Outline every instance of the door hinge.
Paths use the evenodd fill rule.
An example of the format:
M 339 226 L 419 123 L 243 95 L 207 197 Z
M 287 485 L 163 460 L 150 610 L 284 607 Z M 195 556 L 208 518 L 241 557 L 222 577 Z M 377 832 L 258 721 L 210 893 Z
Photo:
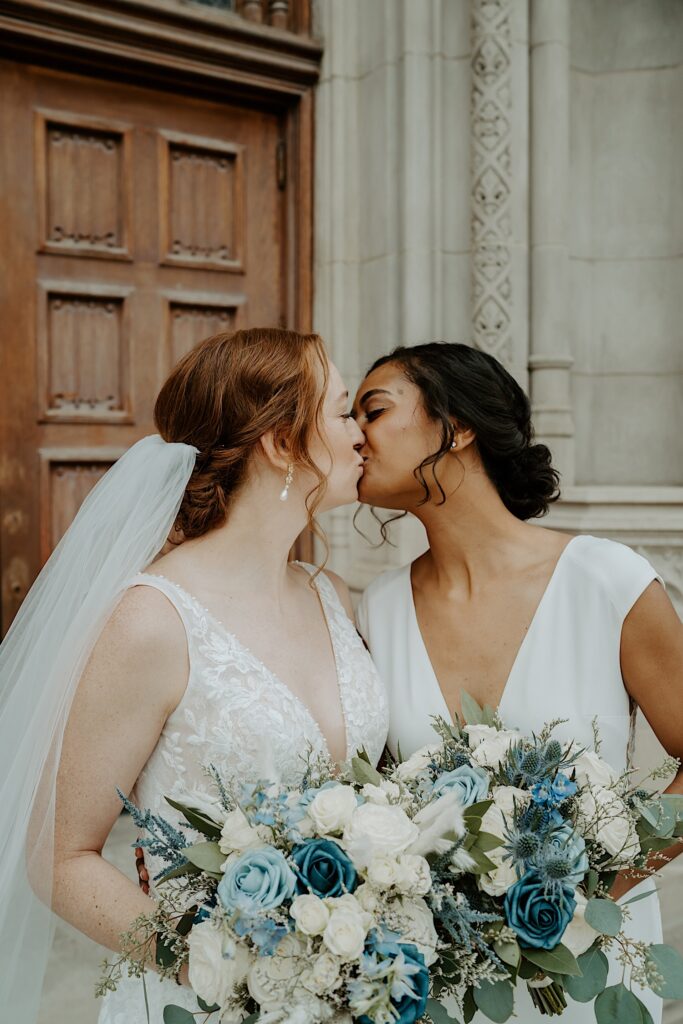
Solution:
M 287 144 L 285 140 L 279 140 L 276 149 L 276 172 L 278 189 L 283 190 L 286 188 L 287 180 Z

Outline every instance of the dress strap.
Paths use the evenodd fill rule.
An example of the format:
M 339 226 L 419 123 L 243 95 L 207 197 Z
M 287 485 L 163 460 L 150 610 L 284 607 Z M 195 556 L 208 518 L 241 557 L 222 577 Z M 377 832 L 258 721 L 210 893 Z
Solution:
M 183 625 L 185 631 L 190 662 L 192 666 L 193 637 L 196 627 L 197 612 L 190 595 L 186 594 L 180 587 L 165 577 L 144 572 L 138 574 L 130 580 L 127 587 L 142 586 L 148 586 L 161 592 L 174 607 Z
M 335 586 L 324 571 L 318 572 L 317 566 L 297 560 L 296 564 L 301 566 L 312 578 L 317 571 L 318 573 L 313 582 L 325 607 L 336 616 L 341 613 L 348 620 L 348 614 L 341 601 Z

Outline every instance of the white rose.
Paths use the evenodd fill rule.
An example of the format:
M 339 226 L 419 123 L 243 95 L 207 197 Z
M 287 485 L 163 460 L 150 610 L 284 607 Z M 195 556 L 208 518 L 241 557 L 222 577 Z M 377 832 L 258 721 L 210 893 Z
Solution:
M 609 764 L 592 751 L 585 750 L 577 757 L 572 766 L 576 772 L 576 780 L 580 788 L 589 785 L 593 786 L 610 787 L 616 780 L 616 774 Z
M 346 907 L 342 906 L 332 912 L 329 922 L 323 935 L 323 941 L 329 950 L 343 962 L 348 962 L 358 959 L 362 953 L 367 932 L 361 915 Z
M 364 883 L 359 886 L 353 894 L 362 909 L 370 914 L 374 914 L 380 907 L 380 900 L 375 890 L 369 885 Z
M 426 859 L 422 855 L 406 854 L 398 858 L 398 878 L 396 884 L 399 891 L 407 895 L 423 896 L 431 889 L 432 881 L 429 865 Z
M 359 916 L 365 928 L 366 932 L 372 924 L 372 917 L 361 904 L 356 897 L 356 894 L 345 893 L 341 896 L 337 897 L 329 897 L 324 900 L 331 913 L 341 908 L 346 910 Z
M 211 1006 L 215 1003 L 221 1006 L 230 1000 L 237 985 L 243 981 L 249 967 L 249 955 L 245 947 L 235 943 L 231 937 L 226 935 L 209 919 L 194 926 L 188 935 L 189 957 L 189 981 L 194 991 Z
M 312 820 L 319 834 L 326 835 L 342 831 L 349 822 L 357 806 L 356 796 L 355 792 L 351 786 L 339 784 L 319 791 L 308 808 L 308 814 Z
M 407 851 L 413 854 L 425 856 L 432 852 L 445 853 L 452 844 L 452 840 L 445 837 L 452 832 L 458 839 L 466 833 L 462 805 L 457 791 L 449 790 L 421 809 L 415 816 L 413 824 L 420 829 L 418 836 Z
M 400 807 L 367 803 L 355 809 L 351 820 L 344 831 L 343 844 L 356 866 L 363 869 L 377 856 L 384 854 L 396 857 L 407 850 L 418 836 L 418 828 Z
M 312 893 L 296 896 L 291 905 L 290 910 L 291 917 L 295 920 L 300 931 L 307 935 L 313 936 L 322 934 L 329 920 L 330 913 L 323 900 Z
M 498 730 L 493 727 L 484 725 L 468 725 L 463 728 L 467 734 L 472 752 L 472 758 L 479 766 L 497 769 L 506 756 L 509 750 L 520 738 L 520 734 L 515 731 L 502 729 Z
M 600 934 L 592 928 L 585 920 L 585 912 L 587 904 L 587 898 L 577 889 L 574 894 L 576 905 L 573 917 L 562 936 L 562 942 L 576 958 L 586 952 Z
M 398 863 L 395 858 L 384 855 L 374 856 L 367 869 L 367 879 L 371 884 L 380 889 L 388 890 L 398 882 L 400 875 Z
M 302 970 L 306 948 L 300 939 L 293 933 L 289 933 L 279 943 L 274 955 L 258 957 L 252 964 L 247 975 L 247 986 L 250 994 L 263 1010 L 270 1010 L 280 1007 L 291 993 Z
M 504 860 L 499 852 L 502 848 L 487 852 L 487 856 L 497 865 L 494 871 L 478 876 L 479 887 L 484 891 L 493 896 L 503 896 L 508 890 L 513 885 L 518 881 L 518 876 L 510 860 Z
M 614 866 L 628 865 L 640 851 L 640 844 L 634 822 L 625 803 L 616 793 L 604 787 L 588 787 L 580 795 L 578 811 L 578 822 L 580 830 L 588 837 L 594 839 L 611 855 Z
M 173 794 L 173 798 L 176 802 L 180 803 L 189 808 L 196 809 L 213 821 L 220 824 L 224 821 L 227 813 L 220 800 L 216 797 L 196 787 L 192 787 L 191 789 L 182 791 L 179 795 Z
M 243 853 L 246 849 L 262 846 L 264 842 L 257 830 L 249 822 L 245 814 L 239 807 L 228 814 L 223 825 L 219 842 L 219 847 L 222 853 L 226 855 L 235 852 Z
M 334 991 L 341 984 L 339 960 L 330 953 L 323 950 L 313 963 L 308 976 L 308 981 L 311 988 L 315 993 L 320 995 Z
M 431 966 L 437 959 L 436 951 L 438 939 L 431 910 L 423 899 L 404 899 L 397 901 L 393 908 L 398 916 L 400 923 L 400 931 L 403 939 L 415 944 L 419 951 L 423 956 L 427 967 Z
M 396 766 L 395 773 L 397 777 L 403 781 L 407 781 L 416 777 L 419 773 L 427 768 L 433 759 L 434 755 L 440 753 L 443 749 L 443 743 L 438 743 L 423 747 L 414 752 L 408 759 Z
M 364 785 L 361 792 L 365 799 L 372 803 L 385 805 L 392 801 L 396 801 L 400 795 L 400 789 L 398 785 L 388 780 L 383 779 L 379 785 L 368 783 Z
M 509 823 L 513 823 L 515 808 L 521 810 L 527 806 L 531 798 L 531 794 L 527 791 L 514 786 L 497 786 L 492 789 L 490 795 L 494 802 Z

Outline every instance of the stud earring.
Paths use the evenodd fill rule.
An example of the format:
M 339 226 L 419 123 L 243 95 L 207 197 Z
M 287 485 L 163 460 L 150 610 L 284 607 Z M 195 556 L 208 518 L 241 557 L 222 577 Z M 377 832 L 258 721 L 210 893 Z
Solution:
M 287 470 L 285 482 L 285 486 L 279 496 L 280 501 L 285 502 L 288 498 L 289 487 L 291 486 L 293 479 L 294 472 L 291 464 L 289 464 Z
M 454 439 L 451 444 L 451 449 L 456 449 L 457 447 L 457 440 Z

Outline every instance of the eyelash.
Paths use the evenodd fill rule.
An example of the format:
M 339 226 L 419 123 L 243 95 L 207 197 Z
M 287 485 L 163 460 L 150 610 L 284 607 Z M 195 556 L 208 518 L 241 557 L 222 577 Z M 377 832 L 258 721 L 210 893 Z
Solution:
M 383 408 L 379 408 L 366 413 L 366 420 L 371 423 L 380 414 L 385 411 Z

